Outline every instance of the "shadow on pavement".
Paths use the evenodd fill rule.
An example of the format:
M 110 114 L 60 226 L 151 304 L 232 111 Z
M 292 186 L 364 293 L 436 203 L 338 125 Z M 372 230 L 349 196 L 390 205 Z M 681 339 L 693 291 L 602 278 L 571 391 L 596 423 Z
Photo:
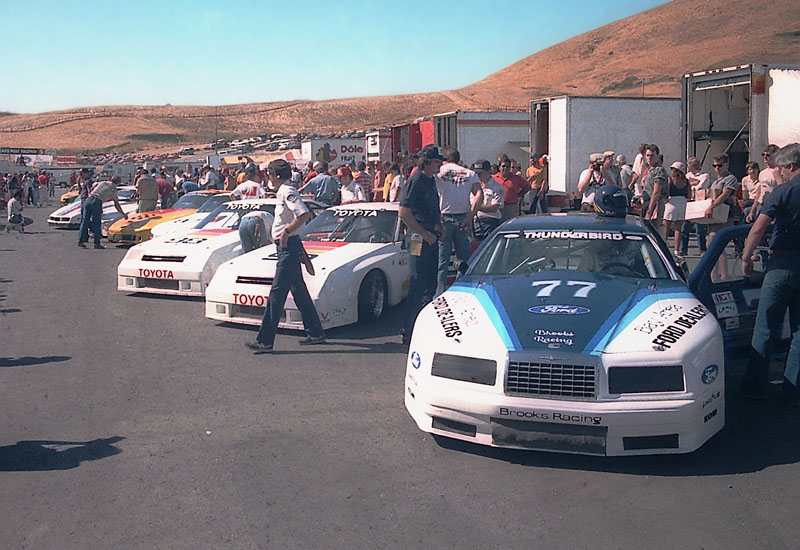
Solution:
M 0 471 L 12 472 L 33 471 L 64 470 L 76 468 L 84 461 L 97 460 L 118 454 L 123 451 L 113 445 L 126 438 L 119 436 L 83 442 L 59 441 L 21 441 L 14 445 L 0 447 Z
M 53 356 L 35 357 L 25 356 L 14 359 L 16 358 L 6 357 L 0 357 L 0 367 L 8 367 L 27 366 L 51 363 L 68 361 L 72 359 L 70 356 Z

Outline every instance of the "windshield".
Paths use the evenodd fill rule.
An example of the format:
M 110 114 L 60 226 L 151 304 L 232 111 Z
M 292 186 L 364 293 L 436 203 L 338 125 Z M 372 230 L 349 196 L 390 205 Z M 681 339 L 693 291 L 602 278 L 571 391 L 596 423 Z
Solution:
M 118 199 L 122 201 L 131 200 L 135 195 L 136 189 L 132 187 L 126 187 L 124 188 L 118 188 L 117 191 Z
M 592 232 L 565 230 L 544 231 L 503 232 L 496 234 L 474 261 L 468 275 L 517 275 L 552 270 L 567 270 L 588 272 L 627 277 L 659 279 L 670 278 L 669 272 L 653 245 L 645 235 L 614 232 Z
M 204 219 L 195 226 L 196 229 L 229 229 L 233 230 L 238 229 L 241 218 L 248 213 L 258 210 L 274 215 L 275 204 L 223 204 L 215 210 L 207 215 Z
M 182 196 L 172 207 L 174 209 L 197 209 L 205 203 L 209 198 L 209 193 L 189 193 Z
M 335 209 L 327 209 L 307 224 L 301 234 L 301 239 L 305 241 L 332 241 L 372 243 L 388 243 L 394 240 L 398 216 L 396 211 L 384 211 L 368 209 Z
M 205 203 L 204 202 L 197 211 L 197 213 L 205 213 L 210 212 L 214 210 L 220 205 L 230 201 L 230 195 L 226 193 L 212 195 Z

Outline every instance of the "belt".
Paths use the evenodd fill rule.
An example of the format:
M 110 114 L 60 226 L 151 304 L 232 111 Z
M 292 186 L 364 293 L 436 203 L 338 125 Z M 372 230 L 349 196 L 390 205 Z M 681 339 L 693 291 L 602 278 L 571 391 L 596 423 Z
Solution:
M 466 214 L 467 213 L 453 214 L 448 213 L 446 214 L 442 214 L 442 219 L 445 221 L 461 221 Z
M 800 250 L 788 250 L 784 249 L 782 250 L 770 250 L 770 255 L 785 256 L 800 256 Z

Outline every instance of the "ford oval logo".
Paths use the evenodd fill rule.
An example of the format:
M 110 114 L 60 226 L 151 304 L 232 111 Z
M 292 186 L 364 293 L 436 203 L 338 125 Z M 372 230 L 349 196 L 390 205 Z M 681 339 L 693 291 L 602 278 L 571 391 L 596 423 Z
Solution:
M 419 369 L 421 364 L 421 360 L 420 355 L 415 350 L 411 355 L 411 363 L 414 369 Z
M 704 369 L 702 374 L 701 379 L 704 384 L 710 384 L 715 381 L 719 373 L 719 367 L 712 364 Z
M 528 309 L 529 312 L 539 314 L 564 315 L 570 315 L 585 314 L 590 312 L 590 309 L 584 307 L 568 305 L 541 305 L 539 306 L 535 306 Z

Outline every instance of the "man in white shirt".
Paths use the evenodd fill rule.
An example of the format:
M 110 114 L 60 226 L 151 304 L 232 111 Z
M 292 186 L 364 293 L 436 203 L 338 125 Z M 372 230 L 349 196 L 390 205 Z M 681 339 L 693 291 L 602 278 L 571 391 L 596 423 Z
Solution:
M 236 187 L 230 194 L 231 200 L 263 198 L 267 195 L 263 186 L 260 182 L 257 173 L 257 166 L 253 163 L 248 163 L 245 167 L 244 172 L 245 176 L 245 180 Z
M 598 153 L 594 153 L 590 155 L 588 168 L 584 169 L 580 175 L 577 189 L 582 195 L 581 212 L 594 212 L 594 200 L 595 192 L 601 187 L 607 184 L 603 169 L 605 158 L 603 154 Z
M 245 343 L 246 347 L 260 353 L 267 353 L 272 351 L 278 323 L 284 312 L 284 307 L 288 292 L 292 292 L 294 302 L 301 314 L 303 323 L 308 336 L 299 342 L 302 345 L 323 344 L 326 340 L 319 317 L 303 278 L 301 263 L 308 258 L 298 233 L 303 226 L 311 217 L 311 213 L 301 199 L 297 189 L 291 186 L 291 167 L 288 162 L 282 159 L 271 161 L 268 167 L 268 176 L 273 188 L 277 189 L 277 201 L 271 235 L 276 244 L 277 260 L 276 269 L 260 329 L 255 341 Z
M 340 183 L 340 193 L 342 205 L 361 202 L 367 202 L 366 195 L 362 187 L 353 180 L 352 172 L 348 166 L 340 166 L 337 171 L 337 178 Z
M 439 251 L 436 296 L 444 292 L 451 255 L 454 247 L 457 259 L 465 261 L 469 258 L 470 252 L 468 233 L 471 227 L 473 217 L 483 202 L 483 189 L 475 172 L 459 165 L 460 155 L 456 148 L 448 147 L 441 151 L 445 160 L 439 170 L 436 183 L 440 198 L 440 207 L 443 231 L 442 237 L 439 243 Z
M 700 161 L 695 157 L 689 157 L 687 160 L 687 169 L 686 176 L 691 186 L 691 197 L 695 197 L 698 191 L 707 191 L 710 187 L 710 181 L 708 172 L 704 171 L 701 167 Z M 687 220 L 683 224 L 681 230 L 681 251 L 684 256 L 688 253 L 688 245 L 690 233 L 693 226 L 697 228 L 697 232 L 698 246 L 701 254 L 706 251 L 707 229 L 706 224 L 694 224 Z

